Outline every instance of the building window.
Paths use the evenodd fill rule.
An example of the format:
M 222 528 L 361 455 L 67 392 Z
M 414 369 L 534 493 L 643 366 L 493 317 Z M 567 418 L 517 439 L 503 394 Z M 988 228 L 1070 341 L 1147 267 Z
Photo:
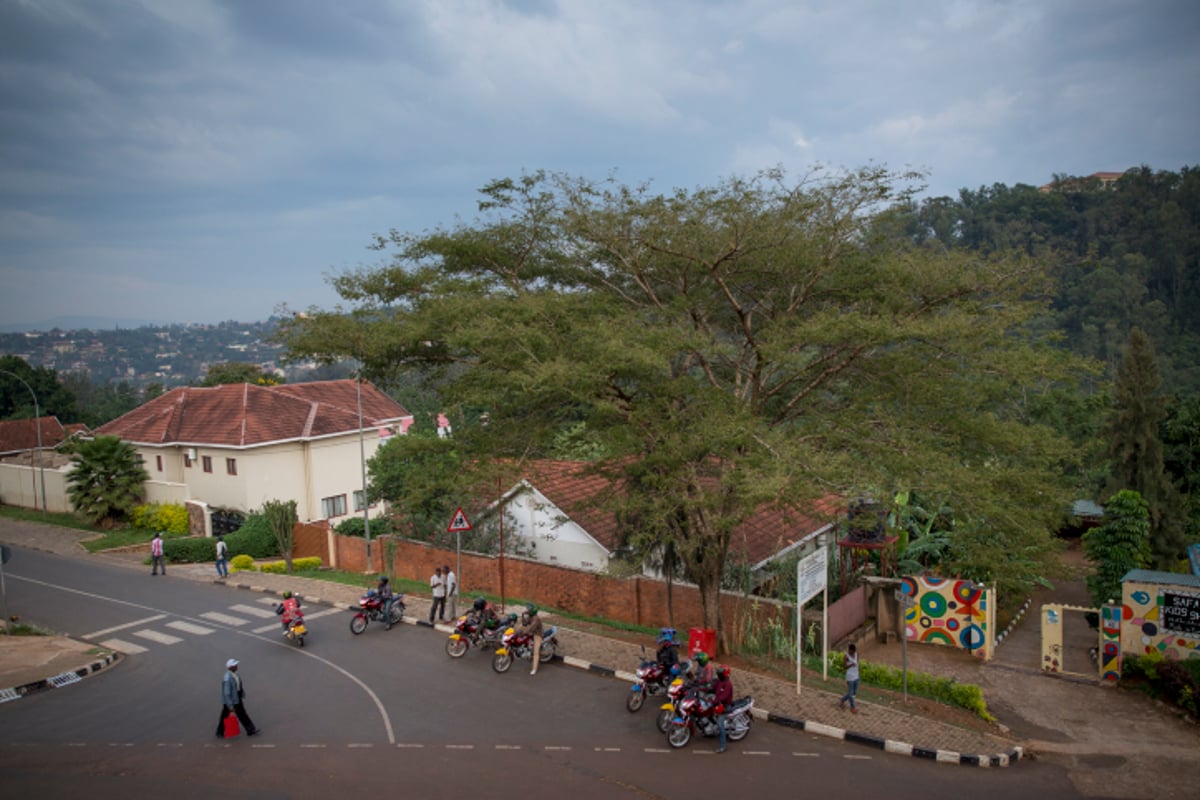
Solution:
M 325 518 L 331 518 L 346 515 L 346 494 L 334 496 L 322 499 L 322 511 Z
M 235 458 L 226 458 L 226 467 L 228 475 L 237 476 L 237 463 Z
M 156 461 L 157 471 L 162 472 L 164 468 L 163 465 L 163 457 L 160 455 L 156 455 Z
M 208 473 L 212 473 L 213 469 L 211 456 L 201 456 L 202 460 L 202 467 L 204 472 Z
M 364 501 L 364 494 L 362 490 L 355 490 L 353 494 L 354 511 L 358 512 L 363 510 L 365 506 Z
M 186 451 L 183 455 L 184 463 L 185 468 L 190 468 L 193 464 L 192 459 Z

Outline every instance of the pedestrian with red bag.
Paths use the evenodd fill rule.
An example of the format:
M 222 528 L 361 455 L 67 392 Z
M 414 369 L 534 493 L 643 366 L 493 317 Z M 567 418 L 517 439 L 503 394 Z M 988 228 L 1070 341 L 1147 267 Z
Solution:
M 226 664 L 226 670 L 222 682 L 222 709 L 216 733 L 217 738 L 232 738 L 239 733 L 238 723 L 239 719 L 248 736 L 254 736 L 261 731 L 253 722 L 244 708 L 244 690 L 238 670 L 239 661 L 231 657 Z

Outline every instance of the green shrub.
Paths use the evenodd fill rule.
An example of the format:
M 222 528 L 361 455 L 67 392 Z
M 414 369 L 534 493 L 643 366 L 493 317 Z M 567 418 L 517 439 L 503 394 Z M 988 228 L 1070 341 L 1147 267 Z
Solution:
M 215 561 L 215 540 L 207 537 L 183 537 L 185 538 L 163 539 L 164 555 L 169 562 L 176 563 L 201 563 Z
M 909 671 L 907 681 L 908 691 L 912 694 L 927 697 L 952 706 L 964 709 L 989 722 L 994 720 L 987 709 L 981 688 L 972 684 L 960 684 L 954 679 L 943 678 L 920 672 Z M 902 691 L 904 687 L 904 671 L 888 665 L 860 662 L 860 678 L 863 684 L 893 691 Z M 829 655 L 830 668 L 845 675 L 845 653 L 836 652 Z
M 293 559 L 293 568 L 296 571 L 311 570 L 319 569 L 322 563 L 320 558 L 316 557 L 305 557 L 301 558 Z M 266 562 L 259 565 L 259 570 L 265 573 L 282 574 L 286 573 L 287 569 L 286 561 L 278 561 Z
M 334 531 L 340 535 L 358 537 L 365 537 L 366 526 L 364 520 L 360 515 L 346 519 L 334 526 Z M 372 539 L 394 533 L 392 523 L 384 517 L 370 519 L 370 528 Z
M 130 519 L 132 527 L 178 535 L 186 535 L 189 530 L 189 519 L 186 507 L 180 504 L 169 504 L 153 503 L 139 505 L 134 508 Z
M 1147 683 L 1145 690 L 1152 697 L 1170 702 L 1194 717 L 1200 716 L 1198 705 L 1200 698 L 1200 659 L 1190 659 L 1186 661 L 1169 660 L 1160 652 L 1154 651 L 1148 654 L 1128 656 L 1123 660 L 1122 678 L 1144 678 Z
M 239 529 L 229 534 L 225 538 L 230 553 L 235 555 L 244 554 L 248 555 L 255 559 L 273 558 L 279 556 L 279 547 L 274 535 L 266 518 L 260 514 L 251 514 Z
M 243 554 L 233 557 L 230 561 L 230 566 L 233 571 L 253 571 L 256 569 L 253 558 L 248 555 Z

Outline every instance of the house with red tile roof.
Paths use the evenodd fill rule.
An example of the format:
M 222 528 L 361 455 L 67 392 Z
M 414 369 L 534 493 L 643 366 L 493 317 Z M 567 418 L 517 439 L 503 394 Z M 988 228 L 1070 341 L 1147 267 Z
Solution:
M 597 572 L 607 569 L 611 560 L 619 555 L 621 544 L 620 524 L 615 513 L 602 507 L 606 495 L 614 490 L 608 478 L 589 472 L 587 461 L 529 460 L 516 469 L 521 477 L 498 499 L 481 504 L 477 514 L 482 522 L 495 517 L 497 506 L 504 505 L 505 535 L 522 537 L 528 545 L 519 549 L 540 561 Z M 823 534 L 831 541 L 836 530 L 836 519 L 845 512 L 844 501 L 828 495 L 803 512 L 781 507 L 764 507 L 732 531 L 728 560 L 746 565 L 754 575 L 762 575 L 770 562 L 793 553 L 801 556 L 816 547 Z
M 36 451 L 39 447 L 43 450 L 52 450 L 70 436 L 72 432 L 84 426 L 63 426 L 55 416 L 43 416 L 36 420 L 32 419 L 5 420 L 0 422 L 0 458 L 28 452 Z
M 244 383 L 207 387 L 178 387 L 96 429 L 96 435 L 113 435 L 135 446 L 148 473 L 147 500 L 162 502 L 197 502 L 211 507 L 249 511 L 260 508 L 266 500 L 296 501 L 299 521 L 329 520 L 332 525 L 362 511 L 362 465 L 392 433 L 405 433 L 414 420 L 410 412 L 371 384 L 351 379 L 265 386 Z

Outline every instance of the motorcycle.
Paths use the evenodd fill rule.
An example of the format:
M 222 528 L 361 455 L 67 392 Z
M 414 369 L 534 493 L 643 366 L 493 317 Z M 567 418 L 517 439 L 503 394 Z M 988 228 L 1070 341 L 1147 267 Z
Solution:
M 359 600 L 359 606 L 350 622 L 350 628 L 353 634 L 361 634 L 366 628 L 369 621 L 388 622 L 384 615 L 385 600 L 376 590 L 371 589 Z M 401 622 L 405 607 L 402 592 L 393 596 L 390 611 L 390 624 L 394 625 Z
M 626 699 L 627 710 L 632 713 L 637 712 L 643 705 L 647 697 L 665 694 L 674 678 L 686 668 L 686 662 L 678 665 L 674 668 L 668 668 L 657 661 L 646 659 L 646 650 L 643 646 L 641 663 L 636 672 L 637 680 L 632 686 L 629 694 Z
M 504 630 L 517 620 L 517 614 L 510 614 L 503 620 L 495 620 L 489 624 L 480 625 L 470 621 L 466 615 L 459 617 L 456 623 L 454 632 L 449 636 L 446 645 L 446 653 L 453 658 L 461 658 L 471 646 L 481 649 L 495 650 L 500 644 Z
M 689 693 L 680 703 L 678 715 L 673 719 L 667 732 L 667 740 L 672 747 L 681 748 L 687 745 L 695 732 L 708 737 L 719 736 L 718 715 L 722 713 L 726 714 L 726 736 L 729 741 L 739 741 L 749 733 L 752 719 L 751 712 L 754 700 L 750 697 L 745 697 L 732 703 L 727 709 L 712 703 L 710 697 L 697 693 L 693 694 Z
M 665 734 L 669 731 L 672 720 L 678 715 L 680 704 L 686 693 L 684 679 L 678 676 L 670 684 L 667 689 L 668 702 L 661 705 L 656 720 L 656 726 L 661 733 Z
M 307 628 L 304 622 L 304 613 L 298 606 L 293 612 L 292 617 L 287 624 L 287 628 L 284 632 L 284 637 L 290 639 L 300 647 L 304 647 L 304 640 L 307 633 Z M 276 613 L 282 615 L 284 612 L 284 606 L 280 603 L 276 608 Z
M 530 634 L 522 632 L 518 633 L 510 626 L 504 632 L 501 639 L 501 645 L 495 652 L 492 663 L 493 669 L 500 674 L 509 670 L 515 658 L 521 658 L 532 661 L 533 638 Z M 545 663 L 553 659 L 557 650 L 556 625 L 544 629 L 542 645 L 539 654 L 539 663 Z

